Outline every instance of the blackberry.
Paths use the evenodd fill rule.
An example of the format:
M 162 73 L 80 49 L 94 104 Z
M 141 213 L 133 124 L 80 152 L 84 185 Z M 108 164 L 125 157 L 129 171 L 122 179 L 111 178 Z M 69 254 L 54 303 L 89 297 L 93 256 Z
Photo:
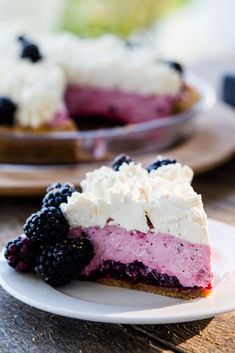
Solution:
M 76 190 L 75 186 L 73 184 L 69 183 L 66 183 L 57 182 L 53 183 L 47 187 L 46 192 L 47 193 L 53 190 L 58 189 L 62 187 L 64 188 L 65 187 L 70 190 L 74 190 L 72 192 Z
M 124 163 L 131 164 L 129 163 L 133 162 L 133 160 L 130 156 L 123 154 L 121 154 L 116 157 L 115 158 L 112 163 L 112 168 L 114 171 L 118 171 L 119 170 L 121 165 Z
M 67 237 L 69 230 L 69 225 L 62 212 L 59 208 L 51 207 L 46 208 L 42 208 L 39 212 L 33 214 L 26 220 L 26 224 L 24 226 L 24 231 L 27 237 L 31 239 L 31 241 L 36 243 L 42 245 L 52 244 L 58 241 Z
M 170 164 L 175 164 L 176 162 L 176 160 L 174 159 L 164 158 L 166 159 L 162 158 L 157 158 L 156 160 L 151 163 L 151 164 L 146 167 L 146 168 L 149 173 L 153 170 L 157 170 L 160 167 Z
M 171 61 L 170 62 L 169 60 L 168 65 L 176 71 L 179 72 L 180 75 L 182 75 L 184 71 L 183 66 L 177 62 Z
M 76 265 L 76 274 L 79 274 L 84 268 L 84 267 L 88 265 L 93 258 L 94 256 L 94 249 L 92 244 L 90 240 L 84 236 L 82 236 L 78 238 L 72 238 L 68 239 L 70 245 L 75 249 L 76 249 L 75 259 Z
M 59 207 L 61 203 L 66 202 L 67 202 L 67 198 L 72 195 L 72 193 L 77 190 L 76 189 L 74 185 L 66 183 L 60 184 L 62 183 L 55 183 L 57 184 L 53 184 L 47 188 L 47 192 L 42 202 L 42 207 L 51 207 L 49 206 L 55 207 Z
M 23 58 L 27 58 L 32 62 L 34 63 L 39 61 L 42 60 L 42 56 L 38 47 L 35 43 L 32 42 L 24 36 L 21 36 L 17 38 L 20 42 L 22 46 L 21 57 Z
M 72 238 L 64 240 L 54 246 L 49 246 L 44 249 L 37 259 L 37 270 L 44 281 L 52 286 L 57 287 L 65 285 L 72 281 L 84 268 L 90 262 L 94 255 L 93 249 L 92 245 L 88 239 L 83 237 L 72 239 Z
M 9 98 L 8 97 L 0 96 L 0 125 L 5 125 L 10 126 L 14 125 L 15 118 L 15 114 L 17 109 L 17 105 Z
M 33 271 L 33 270 L 36 265 L 36 259 L 39 252 L 39 248 L 33 243 L 30 240 L 30 239 L 24 236 L 21 236 L 9 241 L 6 246 L 5 251 L 5 258 L 7 259 L 9 266 L 10 266 L 21 272 L 28 272 Z

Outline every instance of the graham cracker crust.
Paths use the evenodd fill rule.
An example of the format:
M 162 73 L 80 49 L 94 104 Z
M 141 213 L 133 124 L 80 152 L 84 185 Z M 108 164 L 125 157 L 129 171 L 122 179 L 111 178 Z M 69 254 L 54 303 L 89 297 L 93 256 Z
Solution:
M 47 137 L 47 133 L 76 131 L 76 127 L 74 121 L 68 121 L 64 123 L 54 127 L 47 125 L 42 125 L 35 129 L 28 127 L 17 126 L 11 127 L 0 127 L 1 140 L 0 159 L 0 163 L 39 164 L 64 163 L 72 163 L 80 157 L 80 147 L 78 141 L 72 140 L 55 139 Z M 24 136 L 17 137 L 17 133 L 23 133 L 27 137 L 26 134 L 31 134 L 30 138 L 25 138 Z M 36 138 L 39 133 L 43 137 L 45 133 L 45 139 L 38 139 Z
M 193 108 L 193 107 L 200 99 L 201 98 L 199 93 L 192 87 L 185 84 L 183 90 L 181 97 L 181 98 L 175 105 L 175 113 L 179 113 L 184 112 Z
M 76 125 L 75 124 L 72 120 L 68 120 L 63 123 L 56 125 L 43 124 L 37 127 L 33 128 L 28 126 L 16 125 L 10 127 L 6 126 L 1 126 L 0 128 L 0 132 L 13 133 L 18 133 L 16 132 L 23 133 L 31 133 L 35 134 L 42 133 L 47 133 L 63 131 L 65 132 L 68 131 L 76 131 L 77 129 Z
M 170 297 L 184 299 L 188 300 L 200 297 L 204 297 L 208 296 L 211 292 L 211 289 L 198 288 L 186 289 L 182 289 L 162 287 L 145 284 L 140 283 L 136 283 L 134 284 L 124 280 L 120 280 L 109 278 L 100 278 L 95 280 L 95 282 L 96 282 L 110 286 L 122 287 L 125 288 L 130 289 L 139 290 L 160 295 L 168 296 Z

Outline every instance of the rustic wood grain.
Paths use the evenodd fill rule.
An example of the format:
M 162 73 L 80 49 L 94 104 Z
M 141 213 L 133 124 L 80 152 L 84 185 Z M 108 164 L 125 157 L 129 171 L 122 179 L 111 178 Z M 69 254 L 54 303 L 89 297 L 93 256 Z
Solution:
M 149 338 L 153 342 L 165 344 L 170 342 L 176 352 L 181 352 L 200 353 L 211 352 L 216 353 L 235 352 L 235 313 L 223 315 L 216 318 L 187 323 L 149 326 L 134 326 L 134 328 L 137 332 L 142 334 L 144 338 Z
M 103 353 L 109 352 L 113 353 L 120 352 L 141 352 L 216 353 L 235 353 L 235 313 L 226 314 L 211 319 L 179 324 L 135 326 L 127 325 L 117 325 L 93 323 L 65 318 L 48 314 L 32 308 L 16 300 L 0 289 L 0 353 L 7 353 L 55 353 L 81 353 L 88 353 L 92 352 Z M 211 217 L 235 225 L 235 158 L 232 161 L 210 173 L 196 177 L 193 184 L 196 191 L 202 193 L 207 213 Z M 0 246 L 2 247 L 7 239 L 9 239 L 22 231 L 22 226 L 27 216 L 40 207 L 40 199 L 1 198 L 0 203 Z
M 221 164 L 225 163 L 235 152 L 235 111 L 222 103 L 218 104 L 210 111 L 200 115 L 196 120 L 195 133 L 192 137 L 173 147 L 161 153 L 164 155 L 173 157 L 184 164 L 190 165 L 194 170 L 195 174 L 199 174 L 212 169 Z M 26 195 L 30 196 L 42 194 L 47 186 L 56 180 L 64 181 L 78 184 L 84 176 L 86 172 L 92 170 L 101 164 L 82 163 L 77 165 L 57 166 L 26 166 L 0 165 L 0 195 L 18 195 L 22 196 Z M 136 160 L 142 161 L 144 165 L 148 164 L 156 157 L 156 153 L 139 156 L 136 156 Z
M 0 288 L 1 303 L 0 308 L 0 353 L 86 353 L 104 353 L 109 352 L 116 353 L 137 352 L 135 353 L 150 352 L 158 352 L 150 347 L 149 340 L 141 335 L 130 333 L 121 325 L 116 325 L 102 324 L 65 318 L 58 316 L 50 315 L 25 305 L 10 297 Z M 156 345 L 156 349 L 160 349 Z

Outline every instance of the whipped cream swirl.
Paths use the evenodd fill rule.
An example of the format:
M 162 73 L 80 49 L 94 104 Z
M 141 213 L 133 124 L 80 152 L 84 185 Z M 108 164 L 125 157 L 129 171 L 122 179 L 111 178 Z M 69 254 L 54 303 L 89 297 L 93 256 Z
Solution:
M 50 123 L 54 119 L 55 115 L 63 104 L 63 94 L 65 86 L 65 80 L 63 72 L 59 67 L 45 63 L 32 64 L 26 60 L 22 60 L 14 64 L 13 62 L 0 62 L 0 95 L 9 97 L 16 103 L 18 107 L 16 115 L 16 123 L 22 126 L 36 128 L 44 124 Z
M 74 192 L 67 202 L 60 206 L 71 227 L 85 227 L 96 226 L 103 227 L 106 223 L 118 225 L 128 230 L 146 232 L 150 231 L 159 233 L 171 234 L 183 239 L 193 242 L 203 244 L 208 244 L 208 239 L 207 218 L 203 208 L 201 197 L 193 189 L 190 184 L 193 174 L 192 170 L 187 166 L 183 166 L 179 163 L 163 166 L 149 173 L 139 164 L 130 163 L 128 166 L 125 162 L 117 173 L 110 168 L 104 166 L 92 172 L 87 173 L 86 177 L 81 183 L 83 193 Z M 151 228 L 147 219 L 151 221 Z
M 116 89 L 128 92 L 152 95 L 175 95 L 180 92 L 182 85 L 182 79 L 180 74 L 166 63 L 161 61 L 157 61 L 152 52 L 146 48 L 142 48 L 130 50 L 121 39 L 112 35 L 105 35 L 98 38 L 82 39 L 69 34 L 64 34 L 52 39 L 48 37 L 47 40 L 42 41 L 42 45 L 45 53 L 50 61 L 61 66 L 65 72 L 69 84 L 92 86 L 108 89 Z

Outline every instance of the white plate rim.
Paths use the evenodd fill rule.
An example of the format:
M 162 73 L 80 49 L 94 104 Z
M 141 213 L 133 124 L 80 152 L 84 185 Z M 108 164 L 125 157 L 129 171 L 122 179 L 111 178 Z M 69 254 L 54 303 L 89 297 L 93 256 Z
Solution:
M 2 250 L 0 264 L 0 285 L 11 295 L 22 302 L 36 308 L 50 313 L 72 318 L 80 319 L 99 322 L 125 324 L 159 324 L 183 322 L 203 319 L 208 318 L 235 310 L 235 259 L 231 262 L 232 268 L 227 278 L 223 279 L 223 288 L 219 285 L 214 290 L 213 294 L 206 298 L 201 298 L 188 301 L 163 297 L 154 295 L 160 301 L 164 298 L 169 301 L 170 305 L 162 308 L 143 308 L 96 303 L 71 297 L 47 285 L 34 275 L 30 276 L 20 274 L 8 267 L 6 261 L 2 259 L 3 255 Z M 226 233 L 227 241 L 222 240 L 226 246 L 226 252 L 233 249 L 229 241 L 235 242 L 235 227 L 210 219 L 209 222 L 209 229 L 216 229 L 220 232 Z M 229 293 L 229 300 L 221 300 L 221 295 Z M 15 289 L 20 282 L 20 292 Z M 119 288 L 119 291 L 131 291 Z M 225 287 L 227 293 L 222 293 Z M 144 296 L 149 294 L 141 292 Z M 230 253 L 230 261 L 232 257 Z

